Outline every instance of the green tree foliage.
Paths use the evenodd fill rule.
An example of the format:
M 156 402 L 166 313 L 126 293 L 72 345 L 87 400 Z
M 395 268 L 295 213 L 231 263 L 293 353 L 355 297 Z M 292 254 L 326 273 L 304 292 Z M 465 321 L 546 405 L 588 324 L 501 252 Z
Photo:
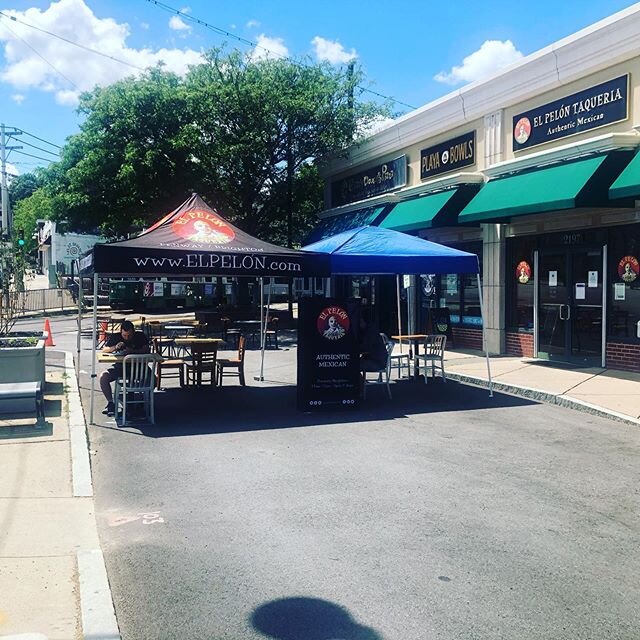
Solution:
M 54 218 L 67 220 L 73 230 L 89 230 L 98 227 L 106 234 L 119 235 L 156 220 L 196 190 L 224 215 L 250 233 L 272 241 L 298 243 L 309 228 L 314 215 L 322 206 L 322 186 L 317 167 L 330 153 L 338 153 L 354 142 L 361 127 L 388 110 L 359 100 L 362 75 L 357 69 L 352 73 L 326 65 L 298 64 L 281 60 L 254 61 L 241 54 L 210 50 L 202 64 L 193 67 L 184 79 L 155 67 L 138 79 L 131 78 L 83 95 L 79 109 L 84 118 L 80 132 L 69 139 L 61 154 L 62 160 L 49 168 L 41 190 Z M 288 212 L 293 212 L 290 226 L 287 220 Z

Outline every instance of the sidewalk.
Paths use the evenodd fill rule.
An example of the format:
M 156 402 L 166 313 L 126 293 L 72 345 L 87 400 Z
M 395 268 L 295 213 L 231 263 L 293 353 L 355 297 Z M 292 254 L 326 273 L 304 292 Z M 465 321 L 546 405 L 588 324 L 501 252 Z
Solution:
M 565 367 L 544 361 L 510 356 L 494 356 L 489 359 L 494 390 L 563 406 L 635 425 L 640 426 L 640 374 L 600 368 Z M 464 351 L 446 351 L 445 370 L 448 378 L 464 383 L 488 387 L 487 365 L 485 357 Z
M 71 354 L 47 350 L 47 383 L 45 391 L 46 426 L 34 429 L 34 420 L 26 415 L 0 421 L 0 584 L 0 640 L 70 640 L 90 637 L 94 640 L 119 640 L 119 636 L 97 532 L 85 426 Z

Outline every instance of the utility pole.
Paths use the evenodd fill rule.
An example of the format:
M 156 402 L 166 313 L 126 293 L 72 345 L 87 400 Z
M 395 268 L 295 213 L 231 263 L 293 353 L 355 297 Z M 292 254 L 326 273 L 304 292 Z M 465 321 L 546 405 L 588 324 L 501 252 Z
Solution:
M 7 157 L 7 151 L 22 149 L 22 146 L 7 146 L 6 141 L 7 136 L 14 136 L 21 135 L 22 131 L 12 128 L 7 130 L 3 122 L 0 126 L 0 161 L 1 183 L 2 219 L 2 235 L 10 235 L 12 228 L 10 213 L 8 193 L 6 163 Z

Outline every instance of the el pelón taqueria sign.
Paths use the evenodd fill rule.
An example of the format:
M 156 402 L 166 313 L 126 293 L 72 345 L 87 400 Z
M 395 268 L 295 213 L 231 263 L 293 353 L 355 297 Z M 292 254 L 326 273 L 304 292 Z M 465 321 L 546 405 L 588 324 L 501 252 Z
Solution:
M 618 122 L 628 118 L 628 95 L 629 73 L 619 77 L 567 96 L 563 98 L 520 113 L 513 117 L 513 150 L 518 151 L 552 141 Z

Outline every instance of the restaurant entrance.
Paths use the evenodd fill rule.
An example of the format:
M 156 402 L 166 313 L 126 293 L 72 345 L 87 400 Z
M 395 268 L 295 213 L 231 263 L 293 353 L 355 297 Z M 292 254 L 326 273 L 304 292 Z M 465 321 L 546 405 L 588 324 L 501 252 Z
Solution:
M 538 320 L 537 325 L 538 357 L 555 361 L 573 363 L 588 366 L 601 366 L 602 354 L 603 290 L 604 263 L 602 247 L 581 246 L 540 250 L 538 257 Z

